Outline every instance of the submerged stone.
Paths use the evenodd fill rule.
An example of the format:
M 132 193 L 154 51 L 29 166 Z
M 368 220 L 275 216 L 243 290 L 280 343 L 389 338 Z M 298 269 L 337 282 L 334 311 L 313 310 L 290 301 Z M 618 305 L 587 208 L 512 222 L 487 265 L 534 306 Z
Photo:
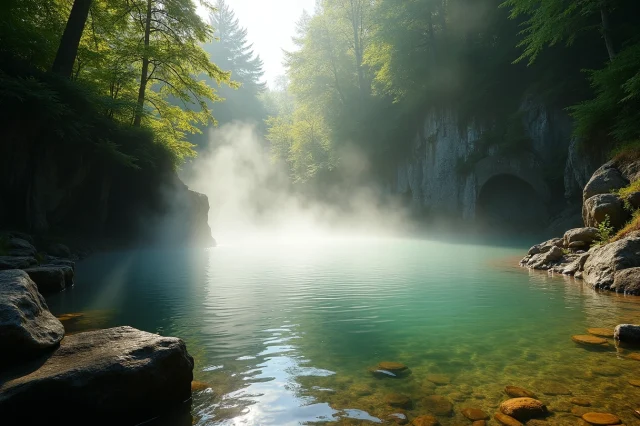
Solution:
M 640 353 L 635 352 L 626 356 L 627 359 L 636 360 L 636 361 L 640 361 Z
M 486 426 L 486 421 L 484 420 L 476 420 L 478 421 L 473 421 L 472 426 Z
M 413 419 L 412 423 L 412 426 L 438 426 L 439 424 L 438 420 L 434 417 L 429 415 L 423 415 Z
M 532 418 L 545 416 L 548 412 L 546 406 L 541 401 L 527 397 L 522 397 L 518 398 L 513 398 L 503 402 L 499 408 L 502 413 L 517 419 L 520 420 L 527 420 Z
M 431 382 L 437 385 L 446 385 L 450 384 L 450 377 L 446 375 L 442 374 L 432 374 L 426 376 L 426 379 Z
M 423 403 L 426 409 L 432 413 L 438 416 L 446 416 L 450 415 L 453 409 L 453 405 L 446 397 L 439 395 L 431 395 L 433 396 L 428 396 L 423 399 Z
M 192 392 L 196 392 L 205 390 L 211 387 L 206 383 L 198 381 L 192 381 L 191 384 L 191 388 Z
M 586 407 L 590 406 L 592 404 L 591 403 L 588 399 L 584 398 L 574 397 L 570 399 L 570 402 L 575 405 Z
M 496 412 L 494 415 L 494 419 L 500 423 L 501 424 L 507 426 L 524 426 L 521 422 L 514 418 L 505 414 L 500 412 Z
M 600 337 L 595 336 L 591 335 L 575 335 L 571 337 L 574 342 L 581 345 L 590 346 L 607 346 L 608 344 L 607 340 Z
M 388 420 L 394 422 L 395 424 L 402 425 L 406 425 L 409 421 L 407 416 L 403 413 L 393 413 L 387 416 Z
M 586 330 L 588 333 L 599 337 L 612 338 L 614 337 L 614 330 L 610 328 L 590 328 Z
M 400 394 L 394 393 L 386 396 L 384 401 L 390 406 L 399 408 L 403 408 L 407 409 L 412 407 L 412 403 L 411 399 L 407 396 Z
M 381 378 L 386 378 L 384 377 L 393 378 L 398 378 L 402 376 L 387 370 L 379 369 L 369 369 L 369 371 L 374 377 Z
M 556 382 L 543 382 L 536 385 L 536 388 L 540 389 L 545 395 L 549 395 L 553 396 L 558 395 L 571 395 L 572 393 L 570 389 L 564 385 L 560 383 Z
M 504 390 L 507 395 L 513 398 L 521 397 L 525 397 L 536 398 L 536 395 L 532 392 L 520 387 L 516 386 L 506 386 Z
M 620 418 L 615 415 L 608 413 L 588 412 L 590 413 L 585 413 L 582 417 L 582 419 L 589 423 L 593 425 L 600 425 L 604 426 L 609 425 L 616 425 L 621 423 Z
M 629 384 L 636 387 L 640 387 L 640 380 L 636 379 L 632 379 L 628 380 L 628 382 Z
M 491 417 L 490 416 L 480 409 L 471 407 L 467 407 L 469 408 L 464 408 L 460 411 L 464 416 L 470 420 L 474 421 L 483 420 L 487 420 Z
M 383 361 L 378 364 L 376 368 L 382 370 L 384 370 L 396 373 L 404 371 L 408 369 L 409 368 L 405 365 L 401 363 L 397 362 L 393 362 Z

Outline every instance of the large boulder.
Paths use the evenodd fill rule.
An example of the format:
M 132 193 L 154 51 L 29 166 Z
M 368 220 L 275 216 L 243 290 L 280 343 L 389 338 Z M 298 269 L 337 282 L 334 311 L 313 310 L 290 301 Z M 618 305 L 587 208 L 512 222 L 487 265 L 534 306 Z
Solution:
M 604 222 L 608 215 L 610 224 L 614 229 L 618 229 L 622 228 L 630 217 L 629 213 L 624 207 L 623 201 L 616 194 L 599 194 L 591 197 L 586 200 L 583 205 L 583 219 L 586 226 L 593 227 L 597 227 L 600 223 Z
M 626 324 L 620 324 L 615 327 L 614 332 L 614 338 L 619 341 L 625 343 L 637 345 L 640 344 L 640 325 Z
M 570 247 L 571 243 L 583 242 L 587 246 L 592 245 L 590 244 L 598 238 L 599 234 L 597 228 L 591 227 L 584 227 L 580 228 L 576 228 L 566 231 L 563 237 L 563 243 L 565 247 Z
M 0 411 L 6 419 L 20 419 L 21 424 L 105 424 L 134 425 L 157 416 L 189 399 L 191 394 L 193 359 L 188 353 L 184 342 L 178 338 L 164 337 L 127 327 L 118 327 L 103 330 L 74 334 L 65 338 L 55 352 L 34 362 L 19 371 L 15 370 L 0 374 Z M 37 409 L 33 408 L 37 400 Z
M 609 288 L 616 292 L 632 295 L 636 295 L 640 294 L 640 267 L 633 267 L 617 271 L 614 275 L 613 285 Z
M 28 241 L 24 239 L 20 238 L 10 238 L 8 242 L 8 254 L 11 256 L 34 257 L 36 256 L 37 252 L 36 248 Z
M 24 269 L 25 271 L 36 284 L 40 293 L 48 293 L 57 292 L 73 285 L 74 270 L 72 267 L 63 265 L 45 265 L 42 266 Z
M 36 258 L 25 256 L 0 256 L 0 270 L 15 269 L 23 269 L 28 268 L 37 264 Z
M 18 357 L 29 357 L 56 346 L 62 339 L 64 335 L 64 327 L 49 311 L 44 299 L 37 289 L 35 284 L 24 271 L 17 270 L 0 271 L 0 349 L 0 357 L 7 359 L 14 359 Z
M 591 253 L 584 265 L 583 278 L 585 282 L 595 289 L 611 289 L 614 282 L 616 272 L 629 268 L 640 267 L 640 232 L 634 232 L 625 238 L 591 250 Z
M 587 200 L 595 195 L 612 193 L 611 192 L 626 186 L 630 183 L 614 165 L 611 161 L 597 169 L 585 186 L 583 190 L 583 203 Z
M 46 251 L 49 255 L 62 258 L 70 258 L 71 256 L 71 251 L 66 245 L 58 243 L 54 243 L 54 244 L 49 245 Z

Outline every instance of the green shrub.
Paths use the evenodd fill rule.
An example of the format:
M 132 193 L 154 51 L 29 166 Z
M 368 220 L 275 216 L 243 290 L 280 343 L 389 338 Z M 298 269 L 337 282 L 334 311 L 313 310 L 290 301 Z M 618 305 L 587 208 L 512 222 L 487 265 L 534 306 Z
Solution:
M 596 245 L 601 246 L 599 245 L 604 245 L 610 242 L 612 237 L 614 233 L 614 229 L 610 223 L 610 219 L 609 215 L 606 215 L 604 220 L 598 224 L 598 236 L 596 240 Z

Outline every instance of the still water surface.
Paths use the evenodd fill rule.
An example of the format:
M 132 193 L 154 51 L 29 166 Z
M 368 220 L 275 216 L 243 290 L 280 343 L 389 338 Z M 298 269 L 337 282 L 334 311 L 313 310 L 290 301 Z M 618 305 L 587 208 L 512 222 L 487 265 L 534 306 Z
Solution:
M 516 267 L 526 245 L 506 246 L 405 239 L 333 239 L 294 244 L 231 244 L 205 250 L 142 250 L 97 254 L 78 264 L 75 288 L 47 299 L 53 314 L 84 313 L 78 318 L 65 324 L 70 331 L 124 325 L 184 339 L 195 360 L 195 380 L 207 383 L 210 389 L 195 393 L 189 423 L 200 425 L 290 425 L 335 422 L 342 424 L 373 424 L 387 421 L 389 415 L 403 410 L 389 407 L 384 400 L 392 392 L 410 396 L 414 405 L 405 412 L 410 418 L 433 411 L 423 399 L 430 394 L 444 395 L 453 405 L 453 415 L 438 417 L 442 425 L 471 425 L 458 411 L 465 407 L 477 407 L 491 414 L 505 397 L 504 385 L 518 385 L 535 392 L 554 412 L 554 424 L 576 424 L 579 407 L 570 404 L 571 397 L 587 398 L 593 405 L 589 410 L 615 412 L 628 424 L 637 424 L 631 409 L 640 399 L 640 389 L 629 385 L 628 379 L 640 378 L 640 362 L 625 357 L 630 353 L 622 350 L 589 351 L 570 341 L 573 334 L 586 334 L 587 327 L 613 327 L 620 322 L 635 321 L 640 314 L 637 298 L 595 292 L 570 279 L 554 277 Z M 376 378 L 367 370 L 381 361 L 399 361 L 410 367 L 411 375 L 402 379 Z M 433 375 L 444 375 L 445 384 L 436 385 L 430 380 Z

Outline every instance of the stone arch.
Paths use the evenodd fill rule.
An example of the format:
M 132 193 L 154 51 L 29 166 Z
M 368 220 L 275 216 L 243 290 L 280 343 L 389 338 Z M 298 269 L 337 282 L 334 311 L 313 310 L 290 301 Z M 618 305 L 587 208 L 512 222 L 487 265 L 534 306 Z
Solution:
M 478 224 L 484 228 L 509 232 L 517 232 L 541 230 L 545 225 L 548 215 L 548 207 L 551 197 L 550 191 L 543 178 L 542 171 L 531 154 L 513 158 L 495 156 L 487 157 L 477 163 L 475 168 L 476 180 L 476 217 Z

